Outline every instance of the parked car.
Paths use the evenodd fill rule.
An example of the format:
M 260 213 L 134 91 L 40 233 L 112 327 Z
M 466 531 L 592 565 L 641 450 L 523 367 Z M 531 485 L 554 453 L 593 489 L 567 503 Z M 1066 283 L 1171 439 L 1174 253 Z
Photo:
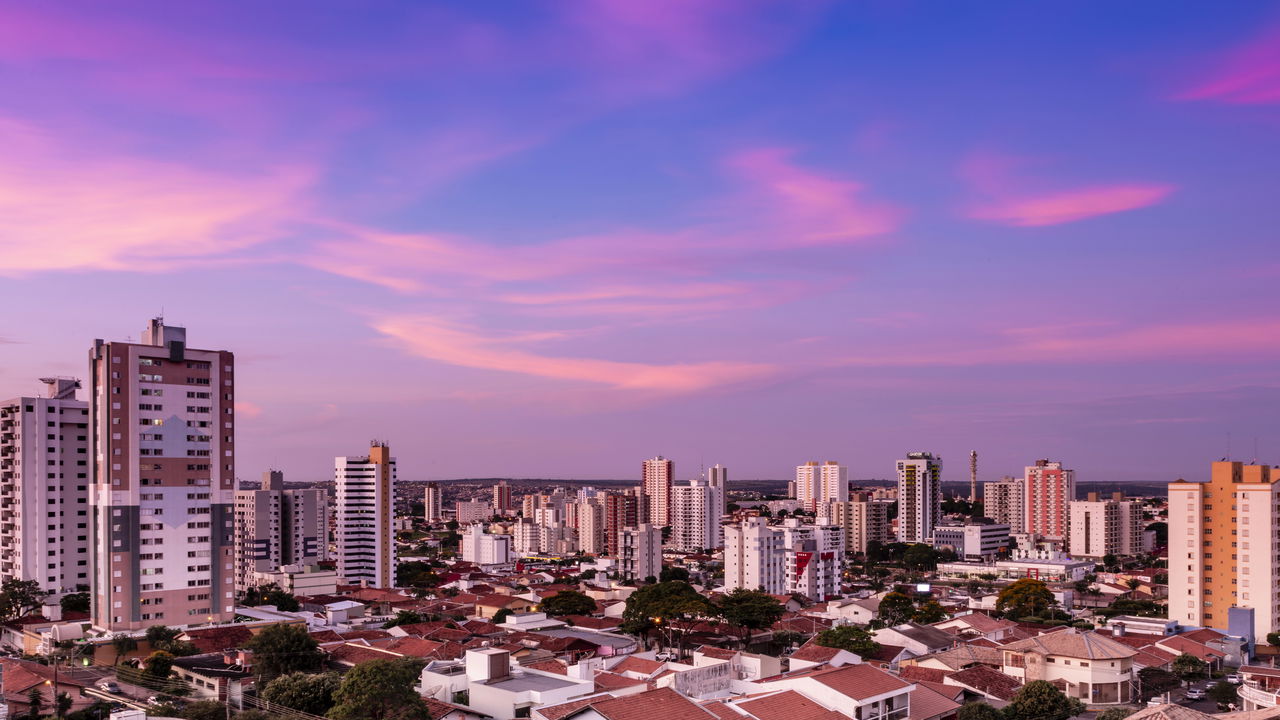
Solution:
M 1147 707 L 1157 707 L 1164 704 L 1167 702 L 1164 696 L 1157 696 L 1150 698 L 1147 702 Z
M 104 692 L 115 693 L 117 694 L 121 692 L 119 685 L 115 681 L 105 679 L 97 682 L 97 687 Z
M 1243 679 L 1241 675 L 1233 673 L 1225 676 L 1225 681 L 1231 684 L 1238 685 L 1242 683 Z
M 1188 688 L 1186 691 L 1185 696 L 1187 700 L 1203 700 L 1206 696 L 1205 690 L 1201 688 Z

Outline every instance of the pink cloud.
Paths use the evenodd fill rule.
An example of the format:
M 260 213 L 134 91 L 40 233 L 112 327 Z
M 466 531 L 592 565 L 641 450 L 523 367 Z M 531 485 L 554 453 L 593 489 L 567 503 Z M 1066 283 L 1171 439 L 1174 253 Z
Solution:
M 775 372 L 771 365 L 715 361 L 695 363 L 657 364 L 547 355 L 520 349 L 522 345 L 536 344 L 549 339 L 547 335 L 493 337 L 447 324 L 431 316 L 406 316 L 389 318 L 374 323 L 374 328 L 393 339 L 410 352 L 424 358 L 459 366 L 523 374 L 560 380 L 584 382 L 624 390 L 637 390 L 670 393 L 692 393 L 763 378 Z
M 965 211 L 966 217 L 1018 227 L 1035 227 L 1061 224 L 1148 207 L 1162 201 L 1177 188 L 1169 184 L 1145 182 L 1111 183 L 1063 189 L 1060 182 L 1045 182 L 1029 171 L 1030 166 L 1044 163 L 1036 159 L 979 150 L 966 158 L 960 169 L 960 174 L 974 193 L 982 199 L 971 204 Z
M 1175 94 L 1175 100 L 1204 100 L 1232 104 L 1272 104 L 1280 102 L 1280 24 L 1266 30 L 1254 39 L 1225 53 L 1221 58 L 1211 64 L 1212 69 L 1189 87 Z
M 184 261 L 226 255 L 275 238 L 314 174 L 304 168 L 280 168 L 249 176 L 217 174 L 159 162 L 65 146 L 35 127 L 0 118 L 0 145 L 8 148 L 6 162 L 0 165 L 0 272 L 9 274 L 48 270 L 160 270 Z
M 263 410 L 261 406 L 255 403 L 247 401 L 236 401 L 234 407 L 237 414 L 243 418 L 257 418 L 262 416 Z
M 928 355 L 859 355 L 846 358 L 838 364 L 860 366 L 963 366 L 1076 363 L 1105 363 L 1149 360 L 1172 361 L 1194 361 L 1203 360 L 1256 362 L 1261 354 L 1271 355 L 1280 354 L 1280 320 L 1262 319 L 1253 321 L 1166 324 L 1117 329 L 1111 324 L 1090 322 L 1006 330 L 977 348 L 959 346 L 947 352 Z M 1247 346 L 1251 352 L 1243 354 L 1238 351 Z
M 1100 216 L 1133 210 L 1157 204 L 1174 191 L 1174 186 L 1161 184 L 1119 184 L 1083 188 L 1026 197 L 1008 198 L 972 208 L 969 213 L 970 217 L 1014 226 L 1031 227 L 1063 224 Z
M 865 200 L 865 186 L 853 181 L 800 167 L 791 160 L 792 152 L 777 148 L 761 148 L 738 153 L 729 159 L 728 165 L 749 186 L 741 201 L 742 209 L 759 220 L 772 224 L 777 231 L 769 240 L 779 244 L 818 245 L 851 242 L 888 233 L 897 228 L 903 216 L 901 211 L 886 204 Z

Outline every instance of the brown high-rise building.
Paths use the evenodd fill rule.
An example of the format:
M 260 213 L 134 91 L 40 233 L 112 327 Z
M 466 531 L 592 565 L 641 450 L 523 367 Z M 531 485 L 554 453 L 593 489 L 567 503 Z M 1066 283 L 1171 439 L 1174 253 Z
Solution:
M 139 343 L 95 341 L 90 353 L 91 381 L 90 403 L 93 531 L 93 624 L 112 631 L 138 630 L 154 624 L 181 625 L 228 621 L 234 616 L 233 500 L 235 469 L 234 360 L 231 352 L 187 348 L 185 328 L 166 326 L 161 318 L 151 320 Z
M 643 498 L 637 494 L 620 494 L 612 493 L 605 496 L 604 523 L 606 553 L 614 558 L 618 556 L 620 545 L 619 539 L 621 530 L 628 527 L 636 527 L 642 522 L 642 518 L 640 505 Z

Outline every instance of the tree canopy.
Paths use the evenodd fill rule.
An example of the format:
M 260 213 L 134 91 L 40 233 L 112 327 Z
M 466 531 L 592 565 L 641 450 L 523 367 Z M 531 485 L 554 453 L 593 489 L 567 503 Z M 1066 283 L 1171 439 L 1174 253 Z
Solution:
M 146 629 L 145 638 L 152 650 L 163 651 L 173 656 L 187 656 L 196 654 L 198 650 L 192 643 L 178 639 L 183 631 L 163 625 L 154 625 Z
M 1031 616 L 1040 617 L 1054 607 L 1056 600 L 1044 581 L 1030 578 L 1022 578 L 1004 588 L 997 597 L 996 610 L 1009 618 L 1019 618 Z
M 281 624 L 269 625 L 253 636 L 247 643 L 247 647 L 253 651 L 254 671 L 262 678 L 269 680 L 289 673 L 314 670 L 320 667 L 323 657 L 315 639 L 309 635 L 305 626 Z
M 769 628 L 779 621 L 785 612 L 785 607 L 769 594 L 760 591 L 740 588 L 719 597 L 717 604 L 719 613 L 728 624 L 740 629 L 745 643 L 751 632 Z
M 414 611 L 408 610 L 399 610 L 395 616 L 391 620 L 386 622 L 383 627 L 388 628 L 403 625 L 407 625 L 419 623 L 425 620 L 424 616 Z
M 285 612 L 297 612 L 300 608 L 300 604 L 292 594 L 282 589 L 276 583 L 269 583 L 260 587 L 252 587 L 246 590 L 243 601 L 246 606 L 272 605 Z
M 939 558 L 939 552 L 932 547 L 921 543 L 917 543 L 910 546 L 903 555 L 903 561 L 907 568 L 918 570 L 930 569 L 936 566 Z
M 542 600 L 540 604 L 540 610 L 550 616 L 558 617 L 568 615 L 590 615 L 596 612 L 596 601 L 582 592 L 574 590 L 563 590 Z
M 27 616 L 42 606 L 44 598 L 49 594 L 42 590 L 38 582 L 34 580 L 18 580 L 10 578 L 0 583 L 0 623 L 12 621 Z
M 977 701 L 973 701 L 967 703 L 960 708 L 957 713 L 957 720 L 1002 720 L 1002 714 L 1000 710 L 985 702 Z
M 1140 700 L 1144 701 L 1158 695 L 1162 695 L 1180 687 L 1181 683 L 1177 675 L 1157 667 L 1147 667 L 1137 671 L 1140 682 L 1141 696 Z
M 293 673 L 282 675 L 269 682 L 260 694 L 264 700 L 303 712 L 315 715 L 324 715 L 334 706 L 334 696 L 341 683 L 341 676 L 336 673 L 313 674 L 307 673 Z
M 666 566 L 661 569 L 658 579 L 661 583 L 674 580 L 688 582 L 690 578 L 690 573 L 685 567 Z
M 422 667 L 421 662 L 408 658 L 374 660 L 362 663 L 347 672 L 333 696 L 336 704 L 327 715 L 334 720 L 426 720 L 429 716 L 425 702 L 414 689 Z
M 73 612 L 78 612 L 85 613 L 90 612 L 91 604 L 90 594 L 87 592 L 78 592 L 65 595 L 61 598 L 60 602 L 61 608 L 64 613 Z
M 909 622 L 915 614 L 915 608 L 913 600 L 904 593 L 895 591 L 887 594 L 881 599 L 877 612 L 877 618 L 886 626 L 890 627 Z
M 1206 673 L 1208 666 L 1206 662 L 1195 656 L 1188 653 L 1182 653 L 1175 658 L 1171 664 L 1171 671 L 1184 681 L 1197 677 Z
M 1048 681 L 1036 680 L 1027 683 L 1017 691 L 1009 704 L 1003 710 L 1003 720 L 1066 720 L 1085 711 L 1083 703 L 1077 699 L 1068 697 Z
M 710 601 L 685 582 L 676 580 L 643 586 L 628 596 L 622 617 L 624 631 L 640 634 L 650 628 L 656 628 L 666 636 L 668 644 L 672 644 L 672 632 L 678 632 L 680 637 L 697 622 L 705 618 L 713 617 L 718 613 Z
M 820 646 L 841 649 L 854 653 L 864 658 L 873 655 L 879 651 L 881 647 L 866 629 L 853 625 L 842 625 L 821 631 L 815 637 L 814 642 Z
M 1122 720 L 1135 712 L 1132 707 L 1112 707 L 1098 714 L 1095 720 Z

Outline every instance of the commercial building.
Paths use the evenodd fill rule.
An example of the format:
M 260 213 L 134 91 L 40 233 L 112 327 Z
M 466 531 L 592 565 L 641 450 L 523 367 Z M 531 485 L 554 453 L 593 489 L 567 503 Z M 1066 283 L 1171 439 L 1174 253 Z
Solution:
M 1025 481 L 1019 478 L 1006 477 L 999 481 L 983 483 L 983 492 L 984 514 L 998 523 L 1008 525 L 1011 533 L 1025 533 L 1026 519 L 1025 502 L 1026 498 Z
M 1010 534 L 1008 525 L 994 523 L 967 523 L 969 524 L 939 526 L 935 527 L 932 542 L 933 547 L 940 549 L 945 548 L 953 550 L 961 561 L 988 562 L 1010 549 Z
M 673 530 L 670 541 L 673 548 L 683 551 L 696 552 L 721 546 L 717 490 L 706 481 L 694 480 L 685 485 L 675 486 L 672 491 L 672 524 Z
M 619 567 L 620 574 L 624 580 L 643 580 L 649 577 L 659 578 L 662 567 L 662 528 L 646 523 L 634 528 L 625 528 L 620 533 Z
M 1034 465 L 1025 467 L 1025 493 L 1024 505 L 1027 518 L 1024 531 L 1036 534 L 1049 539 L 1064 540 L 1068 537 L 1069 505 L 1075 498 L 1075 475 L 1073 470 L 1063 468 L 1061 463 L 1047 460 L 1038 460 Z
M 1241 635 L 1241 629 L 1228 626 L 1228 613 L 1233 607 L 1252 610 L 1254 640 L 1259 642 L 1280 625 L 1280 601 L 1274 589 L 1280 584 L 1275 543 L 1280 524 L 1280 471 L 1265 465 L 1254 465 L 1231 461 L 1212 462 L 1208 481 L 1179 481 L 1168 484 L 1168 562 L 1169 592 L 1168 617 L 1184 625 L 1208 627 Z
M 443 520 L 442 490 L 438 482 L 427 482 L 427 484 L 424 495 L 424 520 L 429 523 L 436 522 Z
M 109 631 L 133 631 L 159 623 L 174 625 L 230 621 L 234 616 L 233 496 L 235 472 L 234 358 L 230 351 L 189 349 L 184 328 L 168 326 L 158 317 L 149 322 L 140 343 L 95 341 L 91 349 L 90 436 L 92 538 L 93 624 Z
M 1068 558 L 1050 558 L 1044 559 L 1023 558 L 1011 560 L 999 560 L 993 563 L 961 562 L 946 562 L 938 564 L 936 571 L 939 578 L 970 579 L 980 578 L 984 575 L 994 575 L 1002 579 L 1032 578 L 1050 582 L 1072 582 L 1083 579 L 1094 571 L 1095 563 L 1091 561 L 1079 561 Z
M 0 580 L 34 581 L 48 593 L 71 593 L 90 585 L 89 446 L 88 402 L 75 398 L 81 382 L 65 378 L 42 378 L 47 390 L 43 396 L 19 397 L 0 403 Z
M 897 538 L 900 543 L 924 543 L 931 535 L 934 527 L 941 519 L 941 458 L 926 452 L 909 452 L 906 459 L 896 461 L 898 480 L 897 484 L 899 509 Z
M 462 560 L 480 565 L 502 565 L 510 563 L 513 559 L 512 548 L 513 540 L 512 535 L 487 533 L 485 526 L 481 523 L 475 523 L 468 526 L 462 535 L 460 544 Z
M 1069 504 L 1069 552 L 1073 557 L 1088 558 L 1101 558 L 1107 555 L 1121 556 L 1139 554 L 1143 549 L 1143 534 L 1144 526 L 1141 501 L 1125 501 L 1123 493 L 1115 493 L 1108 499 L 1101 499 L 1098 493 L 1090 493 L 1085 501 L 1074 501 Z
M 327 495 L 323 489 L 283 489 L 283 472 L 272 470 L 264 472 L 260 490 L 237 490 L 234 496 L 236 564 L 236 590 L 240 592 L 263 583 L 259 576 L 276 572 L 283 566 L 306 566 L 327 559 L 329 509 Z
M 650 524 L 665 528 L 671 524 L 671 495 L 674 473 L 674 462 L 661 456 L 643 461 L 642 468 L 642 481 L 641 488 L 644 495 L 648 500 L 648 510 L 647 519 Z
M 850 555 L 866 553 L 869 543 L 874 542 L 885 544 L 892 542 L 891 526 L 888 518 L 891 501 L 874 500 L 868 493 L 852 493 L 848 501 L 827 503 L 818 507 L 818 518 L 820 522 L 824 520 L 843 527 L 845 542 L 845 552 Z
M 830 502 L 843 502 L 849 500 L 849 492 L 847 468 L 834 461 L 819 462 L 810 461 L 796 467 L 795 498 L 805 510 L 814 511 L 821 505 Z
M 394 587 L 396 562 L 394 535 L 394 505 L 396 474 L 396 462 L 387 444 L 374 442 L 367 456 L 335 457 L 337 524 L 338 573 L 349 583 L 361 583 L 369 587 L 384 588 Z

